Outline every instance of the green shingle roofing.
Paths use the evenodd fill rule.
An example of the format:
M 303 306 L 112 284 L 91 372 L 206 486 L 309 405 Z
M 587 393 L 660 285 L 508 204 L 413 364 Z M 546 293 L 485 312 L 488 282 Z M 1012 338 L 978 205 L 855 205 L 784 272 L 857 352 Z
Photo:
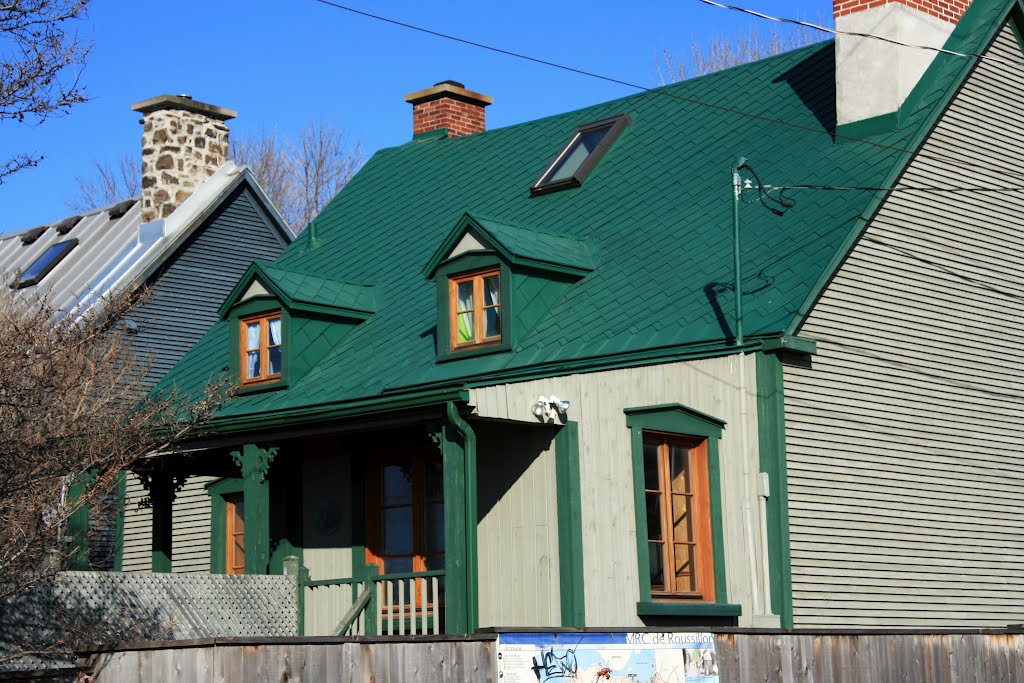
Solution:
M 471 230 L 478 232 L 493 248 L 513 264 L 518 265 L 565 270 L 582 275 L 594 269 L 594 258 L 584 243 L 570 238 L 545 233 L 524 227 L 469 214 L 464 214 L 424 268 L 426 277 L 432 277 L 438 266 L 450 253 L 461 237 Z
M 311 371 L 287 389 L 234 398 L 221 412 L 226 417 L 300 409 L 410 391 L 415 387 L 494 381 L 540 371 L 560 372 L 588 359 L 691 348 L 724 349 L 732 327 L 731 165 L 738 154 L 746 157 L 765 184 L 881 187 L 894 181 L 969 69 L 971 60 L 939 55 L 900 115 L 901 128 L 873 136 L 871 143 L 835 139 L 834 47 L 831 42 L 577 111 L 475 135 L 449 139 L 424 139 L 378 152 L 317 219 L 318 245 L 305 233 L 277 261 L 278 268 L 340 282 L 373 283 L 377 292 L 378 311 L 355 329 Z M 435 362 L 436 285 L 424 278 L 424 269 L 464 213 L 488 217 L 497 238 L 510 248 L 526 225 L 535 243 L 546 238 L 585 243 L 597 262 L 594 270 L 570 286 L 512 351 L 441 363 Z M 751 198 L 741 206 L 746 333 L 754 337 L 791 331 L 885 194 L 880 192 L 836 192 L 794 189 L 787 193 L 797 204 L 779 218 Z M 580 188 L 530 198 L 529 186 L 580 124 L 628 112 L 633 120 Z M 227 330 L 221 322 L 164 381 L 189 389 L 227 364 Z M 1012 3 L 1002 0 L 976 0 L 949 43 L 964 51 L 982 51 Z
M 375 291 L 373 287 L 348 283 L 322 277 L 306 272 L 300 272 L 261 262 L 254 262 L 221 307 L 220 316 L 225 316 L 228 310 L 254 279 L 260 280 L 272 294 L 282 299 L 286 306 L 297 307 L 305 306 L 326 311 L 332 310 L 365 314 L 373 313 L 376 309 Z

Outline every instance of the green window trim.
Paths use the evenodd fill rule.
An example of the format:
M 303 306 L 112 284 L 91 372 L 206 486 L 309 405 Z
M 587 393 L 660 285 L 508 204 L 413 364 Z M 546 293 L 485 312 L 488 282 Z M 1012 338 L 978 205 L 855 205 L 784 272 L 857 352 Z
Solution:
M 740 616 L 741 606 L 728 604 L 726 581 L 719 456 L 719 442 L 726 423 L 714 417 L 679 404 L 675 403 L 629 408 L 624 409 L 630 431 L 633 468 L 633 478 L 640 601 L 636 604 L 639 616 Z M 645 431 L 704 438 L 707 444 L 709 498 L 711 507 L 712 547 L 715 581 L 715 599 L 714 603 L 683 600 L 669 601 L 653 601 L 651 589 L 646 511 L 643 453 Z
M 508 265 L 492 252 L 478 252 L 465 253 L 441 265 L 436 272 L 437 294 L 437 361 L 442 362 L 507 351 L 511 349 L 514 332 L 512 313 L 514 304 L 511 293 L 512 272 Z M 500 303 L 500 319 L 501 339 L 496 343 L 453 349 L 451 343 L 451 300 L 449 283 L 451 278 L 484 270 L 496 267 L 499 271 Z
M 226 574 L 226 564 L 227 542 L 226 534 L 227 522 L 227 508 L 225 496 L 243 492 L 243 482 L 241 478 L 221 478 L 206 485 L 206 491 L 211 499 L 210 554 L 210 574 Z

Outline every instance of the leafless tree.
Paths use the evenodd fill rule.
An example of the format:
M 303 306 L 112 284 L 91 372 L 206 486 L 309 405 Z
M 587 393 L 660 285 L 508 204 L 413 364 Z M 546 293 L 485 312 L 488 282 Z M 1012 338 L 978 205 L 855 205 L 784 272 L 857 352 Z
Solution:
M 122 322 L 135 303 L 131 297 L 108 301 L 100 310 L 77 317 L 59 315 L 43 301 L 27 299 L 7 287 L 0 287 L 0 327 L 4 332 L 4 353 L 0 355 L 0 502 L 0 602 L 51 578 L 70 556 L 86 551 L 72 543 L 67 530 L 72 515 L 88 506 L 90 518 L 102 511 L 110 517 L 117 512 L 109 501 L 119 473 L 144 456 L 167 449 L 177 440 L 194 435 L 223 399 L 227 385 L 222 380 L 197 397 L 145 394 L 146 363 L 135 352 Z M 92 527 L 104 528 L 102 521 Z
M 0 4 L 0 122 L 11 121 L 20 123 L 39 124 L 54 116 L 66 114 L 72 106 L 87 99 L 78 81 L 91 47 L 91 42 L 79 37 L 74 30 L 74 21 L 85 17 L 90 0 L 3 0 Z M 38 163 L 42 157 L 25 151 L 0 162 L 0 184 L 7 176 Z
M 237 162 L 249 166 L 257 180 L 290 226 L 300 232 L 347 183 L 364 162 L 359 142 L 350 145 L 343 131 L 329 123 L 314 121 L 303 127 L 293 140 L 264 129 L 252 136 L 236 136 L 231 139 L 231 155 Z M 65 204 L 74 212 L 86 211 L 136 195 L 140 192 L 140 172 L 136 158 L 125 154 L 117 165 L 97 162 L 92 177 L 76 177 L 77 193 Z
M 828 37 L 825 33 L 801 26 L 785 31 L 774 31 L 768 35 L 754 28 L 734 38 L 714 35 L 706 47 L 698 43 L 690 43 L 688 57 L 679 57 L 666 49 L 662 49 L 662 63 L 658 65 L 659 78 L 662 84 L 680 81 L 733 67 L 779 54 L 822 41 Z
M 64 203 L 72 211 L 83 212 L 139 195 L 141 191 L 141 173 L 140 162 L 137 156 L 125 153 L 115 165 L 105 164 L 99 161 L 95 162 L 94 175 L 90 177 L 76 176 L 77 192 L 75 196 Z
M 326 122 L 314 121 L 307 124 L 292 141 L 263 130 L 254 137 L 232 139 L 232 155 L 235 160 L 248 166 L 290 226 L 300 232 L 347 183 L 364 162 L 359 142 L 349 144 L 342 130 Z

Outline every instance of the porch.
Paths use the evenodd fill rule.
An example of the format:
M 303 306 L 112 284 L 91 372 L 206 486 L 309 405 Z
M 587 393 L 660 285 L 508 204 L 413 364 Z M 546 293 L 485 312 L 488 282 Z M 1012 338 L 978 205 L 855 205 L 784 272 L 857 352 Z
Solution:
M 561 609 L 557 486 L 570 487 L 555 471 L 555 438 L 569 428 L 478 420 L 452 402 L 438 406 L 291 432 L 247 434 L 245 444 L 210 440 L 194 452 L 163 458 L 138 471 L 152 507 L 152 572 L 174 571 L 175 517 L 172 511 L 176 492 L 191 477 L 214 477 L 204 488 L 209 496 L 210 573 L 294 574 L 298 582 L 299 633 L 307 635 L 431 635 L 472 633 L 480 626 L 496 625 L 494 615 L 506 610 L 494 603 L 495 582 L 516 593 L 500 598 L 527 604 L 536 616 L 519 617 L 518 622 L 559 626 L 572 612 Z M 531 512 L 538 532 L 530 538 L 532 555 L 518 552 L 514 561 L 503 562 L 499 552 L 515 535 L 522 537 L 521 518 Z M 524 505 L 524 491 L 549 499 L 534 512 Z M 478 473 L 478 452 L 486 453 L 482 473 Z M 511 519 L 506 511 L 511 504 L 517 508 Z M 478 544 L 481 533 L 485 537 L 482 555 Z M 481 612 L 481 585 L 486 605 Z

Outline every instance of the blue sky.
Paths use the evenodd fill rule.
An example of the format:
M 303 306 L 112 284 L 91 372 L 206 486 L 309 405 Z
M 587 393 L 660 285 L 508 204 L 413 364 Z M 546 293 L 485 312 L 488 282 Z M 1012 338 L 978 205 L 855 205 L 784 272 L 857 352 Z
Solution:
M 345 129 L 351 141 L 359 140 L 367 157 L 378 149 L 401 144 L 411 138 L 411 107 L 402 96 L 449 78 L 496 99 L 488 111 L 488 128 L 502 127 L 631 94 L 636 90 L 443 40 L 346 12 L 309 0 L 177 0 L 173 2 L 94 0 L 88 19 L 79 27 L 96 43 L 83 77 L 90 101 L 73 109 L 69 115 L 35 127 L 6 122 L 0 125 L 0 159 L 20 150 L 44 154 L 40 167 L 23 171 L 0 184 L 0 232 L 32 227 L 71 214 L 64 202 L 76 192 L 76 176 L 88 176 L 96 161 L 116 162 L 124 153 L 139 153 L 141 127 L 130 103 L 164 93 L 188 93 L 196 99 L 239 111 L 238 119 L 229 122 L 232 132 L 253 133 L 264 127 L 288 136 L 313 119 L 326 120 Z M 756 29 L 769 33 L 779 25 L 689 0 L 635 0 L 629 3 L 520 0 L 514 3 L 459 0 L 342 0 L 341 4 L 495 46 L 647 86 L 659 85 L 658 68 L 663 48 L 679 54 L 715 35 L 733 36 Z M 736 4 L 767 13 L 815 21 L 832 19 L 828 0 L 737 0 Z

